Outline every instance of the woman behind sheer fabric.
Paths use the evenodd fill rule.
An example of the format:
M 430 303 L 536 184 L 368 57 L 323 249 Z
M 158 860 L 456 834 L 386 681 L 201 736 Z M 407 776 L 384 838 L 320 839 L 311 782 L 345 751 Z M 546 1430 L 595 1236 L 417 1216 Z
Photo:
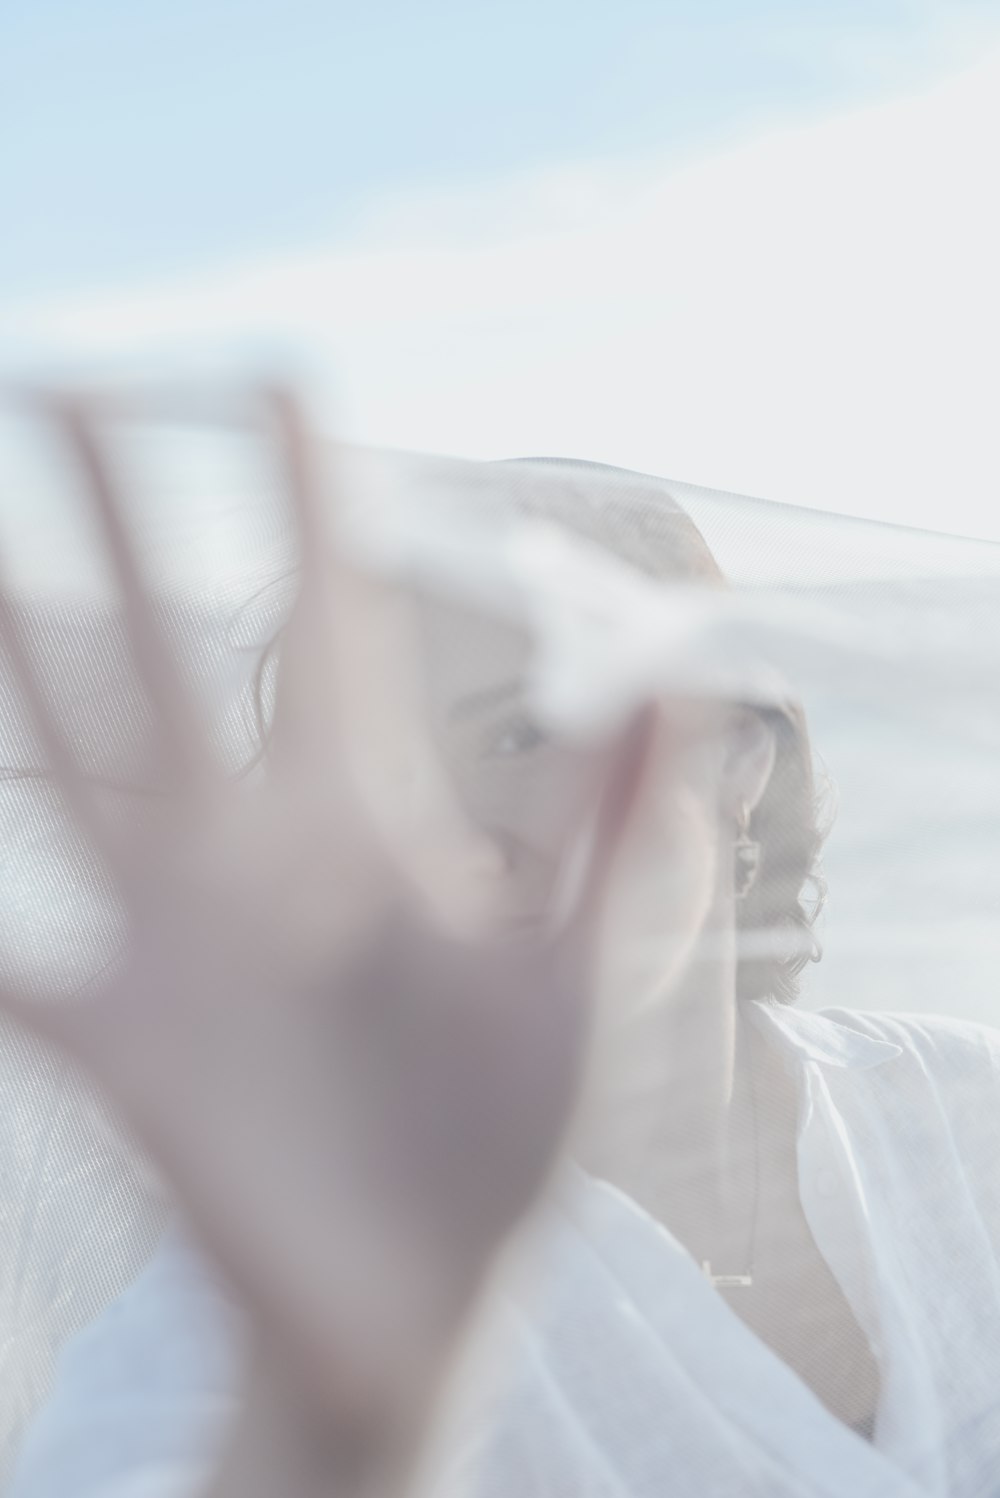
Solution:
M 504 1297 L 504 1377 L 443 1457 L 458 1491 L 623 1494 L 789 1493 L 987 1493 L 1000 1442 L 994 1396 L 1000 1361 L 1000 1225 L 993 1169 L 996 1047 L 989 1033 L 970 1026 L 853 1014 L 799 1015 L 788 1007 L 813 946 L 804 889 L 816 875 L 821 832 L 802 712 L 679 699 L 663 702 L 618 776 L 598 850 L 615 875 L 600 901 L 603 942 L 579 988 L 595 987 L 601 1055 L 575 1157 L 545 1209 L 540 1280 Z M 252 1358 L 251 1388 L 220 1491 L 313 1493 L 351 1489 L 358 1431 L 392 1430 L 403 1466 L 392 1478 L 405 1490 L 413 1426 L 432 1420 L 434 1397 L 408 1406 L 403 1437 L 393 1424 L 394 1400 L 423 1367 L 436 1390 L 492 1253 L 522 1218 L 549 1175 L 544 1163 L 571 1115 L 582 1072 L 547 1051 L 579 1052 L 579 1008 L 554 1008 L 554 1026 L 535 1033 L 514 992 L 506 1092 L 520 1101 L 526 1042 L 543 1043 L 542 1092 L 554 1106 L 520 1118 L 519 1148 L 537 1143 L 543 1163 L 493 1203 L 497 1139 L 470 1130 L 479 1152 L 461 1190 L 467 1216 L 449 1216 L 446 1178 L 436 1242 L 394 1172 L 379 1185 L 362 1246 L 375 1253 L 380 1235 L 421 1220 L 412 1282 L 394 1287 L 381 1323 L 353 1322 L 336 1295 L 306 1330 L 323 1254 L 350 1225 L 336 1219 L 338 1181 L 315 1152 L 286 1195 L 307 1222 L 306 1198 L 327 1196 L 317 1257 L 266 1229 L 268 1194 L 296 1133 L 293 1115 L 280 1142 L 226 1139 L 226 1149 L 261 1181 L 241 1180 L 249 1248 L 218 1217 L 210 1168 L 196 1161 L 197 1130 L 145 1125 L 195 1226 L 235 1282 L 267 1356 Z M 192 1492 L 237 1376 L 218 1349 L 235 1336 L 226 1297 L 191 1247 L 170 1245 L 118 1307 L 80 1339 L 26 1450 L 15 1498 L 61 1493 L 58 1474 L 76 1473 L 78 1494 Z M 433 741 L 450 772 L 462 825 L 460 868 L 504 927 L 531 936 L 549 905 L 567 847 L 608 777 L 607 756 L 571 750 L 547 734 L 528 709 L 523 688 L 530 644 L 523 633 L 455 604 L 427 597 L 419 615 Z M 584 533 L 648 576 L 722 584 L 700 534 L 657 482 L 578 465 L 510 464 L 516 507 Z M 282 648 L 273 760 L 303 732 L 295 717 L 318 684 L 301 604 Z M 457 1253 L 460 1290 L 452 1302 L 429 1263 L 442 1262 L 473 1220 L 477 1247 Z M 423 1048 L 424 1087 L 440 1087 L 463 1061 L 461 1049 L 433 1057 Z M 129 1103 L 129 1043 L 120 1039 L 105 1085 Z M 398 1389 L 381 1353 L 397 1330 L 412 1362 Z M 79 1483 L 89 1432 L 99 1427 L 105 1446 L 86 1487 Z M 306 724 L 305 737 L 328 758 L 329 717 Z M 440 954 L 405 945 L 414 978 Z M 163 1379 L 155 1372 L 158 1336 L 176 1339 Z M 368 980 L 369 996 L 401 981 L 393 967 Z M 458 980 L 472 985 L 494 959 L 482 953 Z M 550 983 L 538 968 L 527 970 L 538 1002 Z M 133 1431 L 127 1451 L 114 1431 L 127 1418 Z M 489 1173 L 485 1206 L 473 1186 Z M 346 1064 L 372 1064 L 360 1048 Z M 486 1113 L 502 1135 L 507 1116 Z

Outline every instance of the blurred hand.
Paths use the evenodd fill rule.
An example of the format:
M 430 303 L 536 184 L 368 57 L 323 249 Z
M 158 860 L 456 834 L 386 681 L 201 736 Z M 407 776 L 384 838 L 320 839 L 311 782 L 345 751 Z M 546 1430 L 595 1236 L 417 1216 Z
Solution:
M 358 793 L 356 723 L 348 734 L 344 715 L 360 706 L 350 656 L 381 627 L 379 595 L 332 555 L 301 418 L 293 401 L 275 397 L 272 409 L 287 461 L 303 559 L 300 596 L 282 647 L 281 744 L 257 784 L 228 780 L 213 759 L 208 732 L 160 629 L 129 538 L 123 501 L 85 405 L 63 401 L 55 416 L 74 447 L 120 588 L 123 617 L 167 763 L 170 791 L 163 813 L 125 832 L 93 793 L 38 677 L 8 601 L 0 599 L 4 643 L 57 784 L 75 819 L 115 877 L 130 923 L 127 950 L 113 977 L 84 1001 L 49 1001 L 9 990 L 0 999 L 11 1014 L 84 1065 L 119 1109 L 173 1186 L 184 1211 L 243 1299 L 264 1341 L 319 1413 L 339 1423 L 426 1402 L 497 1246 L 525 1214 L 546 1182 L 569 1124 L 586 1053 L 594 930 L 615 851 L 633 798 L 648 734 L 636 723 L 607 751 L 584 874 L 572 910 L 550 929 L 513 941 L 461 931 L 445 918 L 462 839 L 454 834 L 425 861 L 438 897 L 413 876 L 422 848 Z M 403 686 L 400 663 L 381 680 L 383 693 Z

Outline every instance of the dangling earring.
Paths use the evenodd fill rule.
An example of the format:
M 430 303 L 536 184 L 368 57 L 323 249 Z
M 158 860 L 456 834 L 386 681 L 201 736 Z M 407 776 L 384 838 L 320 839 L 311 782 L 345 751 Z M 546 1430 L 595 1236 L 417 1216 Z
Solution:
M 741 900 L 747 896 L 754 883 L 758 873 L 761 847 L 760 843 L 749 838 L 750 811 L 745 803 L 741 803 L 737 824 L 738 835 L 734 844 L 734 892 L 736 899 Z

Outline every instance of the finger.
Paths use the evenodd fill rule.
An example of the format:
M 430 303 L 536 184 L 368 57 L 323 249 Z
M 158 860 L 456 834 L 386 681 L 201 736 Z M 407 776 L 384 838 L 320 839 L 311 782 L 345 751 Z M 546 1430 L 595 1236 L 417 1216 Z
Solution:
M 54 779 L 80 829 L 115 869 L 121 853 L 119 841 L 108 819 L 102 814 L 92 785 L 73 752 L 42 688 L 33 665 L 19 612 L 0 583 L 0 638 L 12 665 L 16 683 L 25 702 Z
M 79 399 L 58 399 L 52 403 L 52 414 L 65 433 L 78 458 L 122 595 L 129 638 L 142 684 L 147 693 L 155 715 L 158 743 L 164 754 L 168 775 L 175 784 L 194 786 L 210 778 L 212 761 L 193 698 L 185 685 L 156 616 L 135 555 L 133 543 L 124 520 L 124 506 L 89 412 Z
M 294 609 L 283 636 L 275 709 L 275 745 L 300 773 L 307 760 L 325 757 L 328 774 L 338 727 L 338 663 L 335 648 L 335 551 L 324 505 L 326 499 L 316 453 L 301 406 L 290 392 L 279 389 L 264 392 L 265 405 L 273 421 L 299 548 L 299 589 Z
M 273 420 L 289 487 L 289 500 L 300 545 L 300 563 L 304 585 L 320 582 L 326 577 L 332 546 L 327 513 L 324 508 L 324 487 L 315 443 L 309 432 L 306 415 L 300 402 L 290 390 L 275 388 L 264 392 L 265 404 Z
M 406 670 L 399 595 L 349 562 L 338 547 L 333 518 L 336 497 L 329 478 L 321 469 L 317 444 L 309 432 L 304 411 L 292 394 L 278 389 L 267 394 L 282 451 L 300 550 L 300 587 L 294 610 L 285 632 L 276 701 L 275 737 L 290 754 L 296 775 L 311 780 L 316 771 L 330 799 L 345 798 L 364 806 L 370 832 L 382 827 L 390 800 L 391 778 L 382 773 L 385 763 L 394 763 L 408 740 L 410 673 Z
M 586 835 L 572 852 L 570 863 L 554 903 L 553 926 L 557 936 L 570 942 L 592 936 L 605 901 L 623 838 L 628 829 L 649 761 L 656 723 L 656 709 L 648 705 L 634 715 L 612 748 L 598 793 L 595 811 Z
M 64 1053 L 76 1055 L 73 1042 L 74 1028 L 69 1016 L 74 1007 L 72 1002 L 47 996 L 30 998 L 6 984 L 0 983 L 0 1015 L 5 1016 L 21 1029 L 48 1044 L 57 1046 Z
M 259 405 L 255 393 L 229 383 L 217 384 L 168 383 L 161 381 L 143 386 L 131 381 L 126 384 L 103 383 L 89 386 L 87 393 L 88 409 L 101 420 L 142 425 L 154 422 L 182 424 L 187 427 L 208 427 L 214 431 L 225 430 L 249 435 L 259 434 Z M 52 399 L 52 387 L 0 376 L 0 403 L 16 411 L 36 416 Z
M 297 604 L 285 637 L 274 736 L 292 749 L 296 775 L 318 763 L 322 801 L 329 804 L 340 796 L 354 808 L 356 832 L 386 866 L 387 879 L 401 879 L 465 928 L 471 919 L 448 876 L 456 849 L 467 841 L 463 817 L 430 742 L 410 619 L 403 591 L 353 565 L 338 546 L 334 523 L 337 493 L 320 467 L 317 445 L 309 432 L 302 407 L 289 392 L 277 390 L 267 396 L 282 446 L 302 558 L 302 577 Z M 463 896 L 471 888 L 465 879 L 459 887 Z

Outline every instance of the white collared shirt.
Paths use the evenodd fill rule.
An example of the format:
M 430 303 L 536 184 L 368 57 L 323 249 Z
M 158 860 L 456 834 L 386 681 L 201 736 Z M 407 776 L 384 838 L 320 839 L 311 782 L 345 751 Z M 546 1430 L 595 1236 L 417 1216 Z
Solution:
M 746 1494 L 769 1498 L 978 1498 L 1000 1492 L 1000 1034 L 964 1022 L 832 1011 L 819 1015 L 755 1004 L 750 1017 L 796 1075 L 799 1091 L 798 1156 L 800 1198 L 813 1235 L 879 1360 L 881 1389 L 875 1432 L 870 1443 L 843 1425 L 726 1304 L 676 1238 L 614 1187 L 585 1177 L 562 1205 L 546 1240 L 541 1280 L 509 1316 L 510 1372 L 490 1399 L 467 1411 L 445 1474 L 435 1476 L 434 1494 L 470 1492 L 482 1498 L 715 1498 Z M 53 1395 L 31 1433 L 10 1498 L 186 1498 L 197 1491 L 211 1447 L 233 1405 L 236 1326 L 220 1291 L 190 1251 L 174 1246 L 160 1255 L 120 1302 L 68 1348 Z

